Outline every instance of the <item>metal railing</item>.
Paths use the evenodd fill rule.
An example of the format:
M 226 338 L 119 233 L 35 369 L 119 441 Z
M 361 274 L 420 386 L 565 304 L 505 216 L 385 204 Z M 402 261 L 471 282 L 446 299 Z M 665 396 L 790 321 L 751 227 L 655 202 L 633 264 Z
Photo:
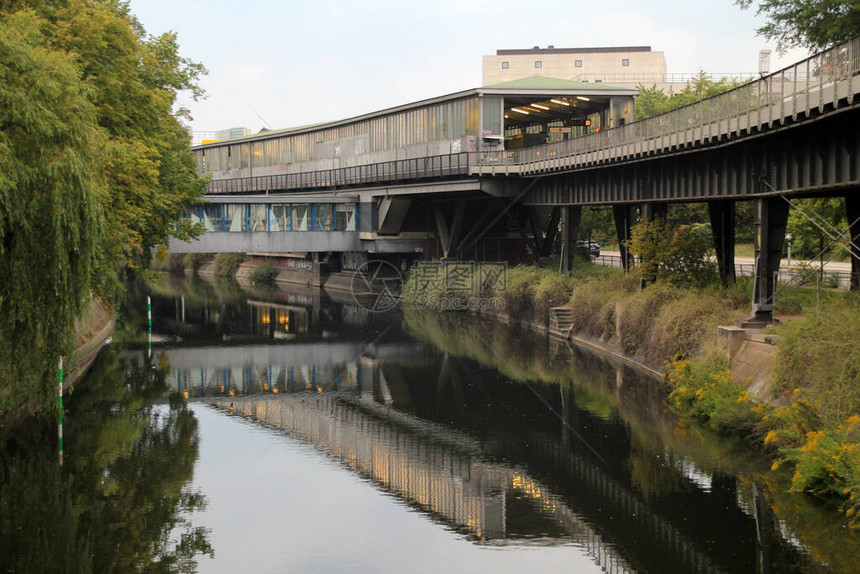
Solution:
M 650 84 L 677 83 L 687 83 L 694 82 L 701 77 L 701 73 L 604 73 L 602 74 L 581 74 L 574 76 L 572 80 L 593 83 L 643 83 L 648 88 Z M 728 81 L 745 82 L 756 79 L 760 75 L 753 73 L 708 73 L 705 77 L 727 79 Z
M 860 80 L 855 78 L 860 72 L 860 37 L 849 41 L 769 75 L 718 95 L 657 116 L 561 142 L 537 146 L 510 153 L 511 157 L 503 160 L 496 158 L 492 164 L 479 156 L 476 172 L 492 171 L 494 165 L 501 161 L 519 165 L 519 173 L 526 175 L 553 171 L 702 142 L 767 126 L 813 112 L 822 112 L 827 105 L 836 107 L 841 99 L 852 102 L 860 87 Z
M 852 102 L 860 87 L 860 43 L 859 37 L 769 75 L 718 95 L 657 116 L 557 143 L 541 145 L 516 151 L 468 152 L 389 161 L 303 172 L 212 180 L 206 193 L 216 194 L 319 189 L 448 177 L 471 174 L 509 174 L 531 175 L 563 170 L 706 142 L 756 129 L 824 110 L 825 106 L 837 107 L 842 99 Z
M 441 178 L 467 174 L 469 170 L 469 153 L 457 153 L 453 154 L 389 161 L 376 163 L 303 172 L 224 179 L 219 179 L 211 181 L 207 190 L 208 194 L 251 193 L 279 190 L 313 190 L 378 183 L 399 182 L 414 180 Z

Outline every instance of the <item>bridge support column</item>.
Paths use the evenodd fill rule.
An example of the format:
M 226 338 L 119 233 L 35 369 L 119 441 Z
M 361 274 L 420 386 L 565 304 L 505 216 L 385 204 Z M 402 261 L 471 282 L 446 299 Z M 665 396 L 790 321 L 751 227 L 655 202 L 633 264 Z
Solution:
M 736 225 L 735 202 L 728 200 L 708 201 L 709 216 L 718 268 L 722 284 L 727 287 L 734 284 L 736 280 L 735 263 L 735 229 Z
M 573 266 L 574 255 L 576 251 L 577 241 L 581 219 L 582 206 L 565 206 L 561 208 L 562 224 L 562 249 L 561 258 L 562 272 L 568 273 L 572 270 Z
M 845 202 L 847 219 L 849 226 L 849 235 L 851 243 L 851 267 L 850 290 L 855 291 L 860 290 L 860 189 L 855 189 L 853 192 L 845 195 Z
M 643 202 L 640 207 L 640 214 L 649 221 L 653 221 L 659 218 L 665 222 L 668 214 L 668 203 L 659 203 Z M 653 267 L 651 272 L 646 275 L 645 269 L 649 266 L 641 266 L 642 276 L 640 282 L 640 288 L 644 289 L 648 283 L 655 283 L 657 278 L 656 275 L 657 269 Z
M 775 282 L 775 276 L 779 269 L 789 210 L 789 205 L 783 198 L 760 198 L 754 201 L 755 233 L 755 273 L 752 306 L 753 316 L 748 320 L 759 322 L 773 322 Z
M 626 204 L 617 204 L 613 206 L 613 213 L 621 258 L 622 267 L 626 273 L 630 268 L 631 258 L 627 244 L 631 236 L 631 231 L 633 220 L 633 206 Z

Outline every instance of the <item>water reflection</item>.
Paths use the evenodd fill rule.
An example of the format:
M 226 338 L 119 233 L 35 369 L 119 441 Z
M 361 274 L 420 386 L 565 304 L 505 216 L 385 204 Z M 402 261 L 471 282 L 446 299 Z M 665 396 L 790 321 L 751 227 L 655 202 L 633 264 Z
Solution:
M 204 509 L 207 501 L 201 493 L 188 489 L 199 448 L 197 421 L 182 400 L 174 394 L 166 404 L 154 405 L 154 401 L 166 395 L 165 371 L 145 361 L 128 361 L 119 352 L 105 351 L 87 375 L 87 379 L 67 402 L 65 459 L 62 465 L 58 461 L 54 426 L 34 420 L 1 438 L 0 449 L 4 474 L 0 489 L 0 563 L 5 572 L 195 572 L 195 555 L 212 553 L 207 532 L 190 524 L 189 513 Z
M 515 329 L 460 316 L 422 316 L 369 313 L 349 298 L 300 287 L 278 290 L 244 290 L 232 282 L 166 276 L 150 286 L 132 285 L 128 293 L 135 298 L 116 338 L 131 338 L 130 345 L 109 351 L 69 399 L 66 464 L 61 468 L 56 461 L 54 428 L 39 424 L 3 437 L 0 494 L 0 565 L 21 572 L 55 571 L 54 564 L 79 564 L 81 571 L 195 571 L 195 558 L 219 553 L 206 529 L 207 502 L 238 497 L 234 473 L 210 463 L 208 473 L 224 472 L 226 486 L 197 491 L 202 432 L 191 402 L 216 405 L 217 412 L 201 407 L 199 419 L 227 424 L 248 420 L 292 444 L 304 444 L 375 487 L 374 496 L 392 496 L 433 523 L 444 525 L 449 544 L 420 565 L 426 570 L 450 569 L 456 543 L 487 556 L 488 549 L 505 547 L 505 561 L 522 551 L 576 552 L 606 572 L 759 572 L 852 571 L 860 558 L 859 536 L 844 529 L 833 511 L 785 493 L 785 485 L 743 446 L 678 423 L 664 408 L 664 393 L 656 383 L 625 367 Z M 338 515 L 308 511 L 290 535 L 295 547 L 308 547 L 323 533 L 334 538 L 351 536 L 338 528 Z M 245 468 L 240 478 L 252 480 L 262 505 L 284 500 L 283 487 Z M 140 337 L 146 291 L 152 292 L 156 341 L 151 352 Z M 253 432 L 241 450 L 265 453 L 272 436 Z M 266 510 L 242 490 L 242 515 L 253 521 Z M 375 514 L 363 527 L 368 538 L 385 536 Z M 321 490 L 328 484 L 324 464 L 313 472 Z M 226 538 L 246 529 L 229 516 Z M 271 562 L 287 568 L 293 564 L 274 554 Z

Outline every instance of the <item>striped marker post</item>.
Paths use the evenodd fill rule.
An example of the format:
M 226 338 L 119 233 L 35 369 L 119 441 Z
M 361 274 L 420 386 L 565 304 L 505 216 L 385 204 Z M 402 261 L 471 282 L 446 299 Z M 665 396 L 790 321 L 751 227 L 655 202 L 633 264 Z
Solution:
M 147 310 L 148 332 L 148 357 L 152 358 L 151 357 L 152 345 L 152 320 L 151 301 L 151 297 L 147 295 Z
M 59 358 L 58 373 L 59 384 L 58 401 L 58 439 L 59 461 L 62 466 L 63 460 L 63 381 L 63 355 Z

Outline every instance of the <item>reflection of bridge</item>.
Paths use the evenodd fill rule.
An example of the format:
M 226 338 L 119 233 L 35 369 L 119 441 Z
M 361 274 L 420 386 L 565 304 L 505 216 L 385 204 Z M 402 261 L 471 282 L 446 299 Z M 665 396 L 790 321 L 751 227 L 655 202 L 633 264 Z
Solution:
M 634 122 L 631 89 L 537 77 L 466 91 L 328 124 L 211 143 L 195 148 L 200 172 L 214 176 L 208 191 L 211 203 L 188 214 L 210 231 L 196 244 L 172 243 L 171 251 L 303 252 L 319 262 L 320 254 L 353 254 L 339 261 L 343 269 L 360 262 L 362 253 L 436 256 L 479 260 L 524 259 L 528 244 L 532 255 L 547 255 L 560 224 L 569 266 L 583 205 L 612 205 L 619 239 L 629 238 L 634 207 L 647 217 L 661 216 L 670 202 L 708 202 L 719 266 L 725 281 L 732 280 L 736 200 L 754 200 L 758 238 L 755 309 L 766 317 L 773 308 L 772 276 L 778 268 L 791 196 L 845 196 L 849 222 L 860 220 L 860 148 L 857 94 L 860 90 L 860 39 L 856 39 L 719 96 L 646 120 Z M 860 286 L 860 264 L 854 264 L 853 281 Z M 860 242 L 860 222 L 851 231 L 855 243 Z
M 402 358 L 414 362 L 421 347 L 413 344 L 379 343 L 371 346 L 358 342 L 297 342 L 275 345 L 212 346 L 164 349 L 162 357 L 169 365 L 166 381 L 169 389 L 184 393 L 191 398 L 209 396 L 292 393 L 313 390 L 317 392 L 350 390 L 360 388 L 370 392 L 385 402 L 391 402 L 395 396 L 408 402 L 408 390 L 394 359 Z M 390 363 L 382 367 L 381 359 L 388 359 Z
M 215 406 L 254 420 L 314 445 L 342 463 L 479 542 L 488 544 L 527 543 L 534 536 L 540 544 L 578 544 L 607 572 L 633 572 L 637 552 L 655 553 L 663 565 L 674 564 L 686 571 L 717 572 L 724 570 L 673 524 L 653 511 L 644 500 L 593 462 L 562 447 L 536 444 L 541 453 L 557 463 L 580 496 L 593 502 L 580 509 L 517 466 L 491 461 L 480 443 L 466 435 L 382 405 L 366 395 L 342 395 L 264 396 L 215 399 Z M 631 557 L 627 556 L 614 537 L 633 530 L 638 544 Z M 540 532 L 521 532 L 518 526 L 539 523 Z

